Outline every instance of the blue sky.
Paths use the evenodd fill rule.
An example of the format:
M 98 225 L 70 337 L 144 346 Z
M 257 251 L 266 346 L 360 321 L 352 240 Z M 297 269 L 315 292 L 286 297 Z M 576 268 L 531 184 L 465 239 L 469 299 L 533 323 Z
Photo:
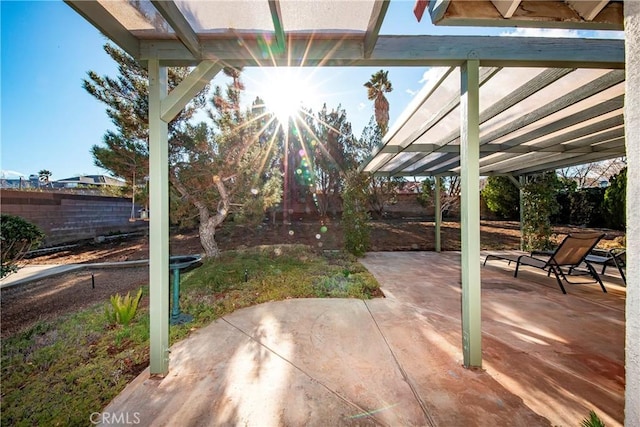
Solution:
M 82 174 L 98 174 L 106 172 L 94 166 L 90 151 L 91 145 L 100 144 L 105 131 L 111 127 L 103 106 L 82 89 L 82 80 L 90 69 L 101 75 L 117 76 L 116 66 L 101 48 L 107 40 L 92 26 L 60 0 L 31 2 L 1 0 L 1 21 L 1 77 L 0 170 L 19 172 L 27 176 L 46 168 L 53 173 L 52 179 L 60 179 Z M 316 112 L 324 101 L 331 108 L 341 104 L 352 124 L 354 133 L 358 137 L 373 113 L 372 102 L 367 100 L 363 85 L 378 68 L 303 68 L 299 73 L 302 79 L 312 77 L 317 98 L 315 105 L 308 105 Z M 412 14 L 414 0 L 393 0 L 390 5 L 381 34 L 486 34 L 497 35 L 517 31 L 513 29 L 444 28 L 430 26 L 427 16 L 418 24 Z M 391 124 L 396 119 L 424 83 L 423 76 L 429 69 L 418 67 L 391 67 L 388 74 L 395 90 L 389 94 Z M 264 72 L 255 68 L 246 68 L 244 75 L 249 100 L 263 92 Z M 516 30 L 522 34 L 540 35 L 538 31 Z M 215 78 L 214 84 L 225 83 L 219 78 Z M 550 30 L 556 36 L 558 30 Z

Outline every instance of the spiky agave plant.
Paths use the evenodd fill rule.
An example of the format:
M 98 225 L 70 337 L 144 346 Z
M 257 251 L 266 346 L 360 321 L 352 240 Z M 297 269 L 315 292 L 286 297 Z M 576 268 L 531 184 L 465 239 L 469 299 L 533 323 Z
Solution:
M 110 301 L 112 310 L 111 311 L 108 305 L 105 310 L 106 316 L 110 324 L 121 324 L 126 326 L 130 324 L 136 313 L 138 305 L 142 295 L 142 289 L 141 287 L 135 297 L 132 298 L 129 291 L 123 298 L 119 293 L 110 297 Z
M 592 409 L 589 414 L 589 417 L 583 420 L 581 424 L 581 427 L 605 427 L 604 423 L 597 415 Z

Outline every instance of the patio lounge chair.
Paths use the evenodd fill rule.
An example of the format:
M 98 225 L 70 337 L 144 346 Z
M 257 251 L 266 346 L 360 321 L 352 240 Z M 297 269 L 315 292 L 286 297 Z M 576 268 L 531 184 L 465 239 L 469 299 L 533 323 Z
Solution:
M 558 284 L 563 293 L 567 293 L 562 283 L 562 279 L 571 284 L 586 283 L 584 282 L 571 282 L 567 277 L 575 271 L 581 264 L 585 264 L 587 268 L 586 274 L 590 275 L 601 287 L 604 293 L 608 292 L 592 264 L 586 258 L 595 246 L 604 235 L 600 233 L 573 233 L 566 236 L 565 238 L 553 253 L 545 257 L 541 255 L 535 256 L 527 254 L 519 255 L 489 255 L 485 258 L 484 265 L 491 259 L 507 260 L 509 263 L 516 262 L 514 277 L 517 277 L 520 266 L 529 266 L 542 269 L 555 275 Z M 568 269 L 566 273 L 562 270 L 564 268 Z
M 586 257 L 586 261 L 592 264 L 603 265 L 600 274 L 604 274 L 607 267 L 610 266 L 614 266 L 617 268 L 625 286 L 626 286 L 626 277 L 625 273 L 626 265 L 626 250 L 623 248 L 615 248 L 607 251 L 601 250 L 594 250 Z

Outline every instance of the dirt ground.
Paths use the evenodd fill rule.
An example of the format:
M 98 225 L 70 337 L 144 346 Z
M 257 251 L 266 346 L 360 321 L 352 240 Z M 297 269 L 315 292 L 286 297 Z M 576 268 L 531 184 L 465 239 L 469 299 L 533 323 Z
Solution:
M 81 270 L 5 289 L 0 292 L 1 334 L 5 338 L 41 320 L 50 319 L 101 302 L 107 303 L 110 295 L 136 290 L 148 283 L 148 267 L 104 268 L 87 267 Z M 259 227 L 225 226 L 215 235 L 221 251 L 260 245 L 298 243 L 306 244 L 322 250 L 341 249 L 343 242 L 343 231 L 338 221 L 295 221 L 290 224 L 264 224 Z M 113 239 L 100 243 L 91 242 L 26 260 L 27 264 L 85 264 L 148 259 L 148 236 L 139 236 L 120 239 Z M 434 222 L 416 220 L 397 220 L 373 221 L 371 232 L 371 251 L 380 251 L 434 250 Z M 481 244 L 483 249 L 517 249 L 519 245 L 520 228 L 518 222 L 494 221 L 481 221 Z M 170 239 L 170 255 L 198 254 L 202 252 L 197 230 L 187 232 L 175 232 Z M 444 222 L 442 228 L 442 250 L 460 250 L 460 225 L 456 222 Z M 606 230 L 607 235 L 602 242 L 605 247 L 613 246 L 623 233 Z M 564 234 L 578 229 L 570 227 L 555 227 L 554 232 Z M 141 304 L 148 304 L 144 299 Z

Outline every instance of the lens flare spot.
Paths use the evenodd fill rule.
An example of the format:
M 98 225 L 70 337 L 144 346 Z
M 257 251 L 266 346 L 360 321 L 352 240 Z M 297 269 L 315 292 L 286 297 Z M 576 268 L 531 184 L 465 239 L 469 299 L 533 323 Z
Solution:
M 328 230 L 329 229 L 325 226 L 323 226 L 320 228 L 320 232 L 322 233 L 326 233 Z
M 250 190 L 251 194 L 256 195 L 259 193 L 259 190 L 255 188 L 253 188 Z
M 321 239 L 321 234 L 317 234 L 315 235 L 316 239 Z
M 288 234 L 291 236 L 295 235 L 294 234 L 294 231 L 293 230 L 289 230 Z

